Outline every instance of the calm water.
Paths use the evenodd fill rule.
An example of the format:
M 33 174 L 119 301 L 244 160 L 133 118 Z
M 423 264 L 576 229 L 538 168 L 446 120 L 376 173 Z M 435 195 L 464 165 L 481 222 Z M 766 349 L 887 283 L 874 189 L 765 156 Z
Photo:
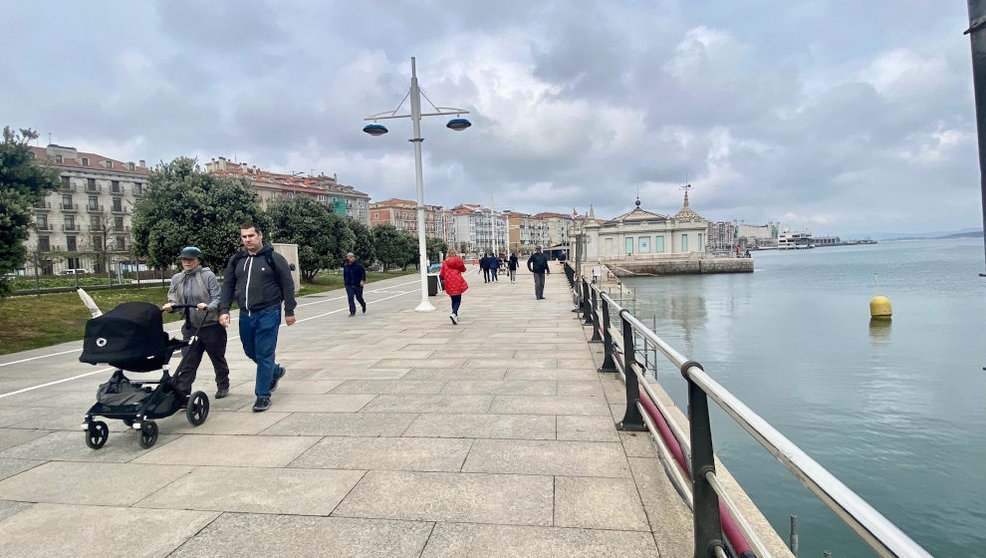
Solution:
M 702 363 L 707 372 L 936 557 L 986 556 L 986 381 L 986 345 L 982 342 L 986 320 L 986 279 L 978 275 L 986 269 L 982 239 L 883 242 L 867 246 L 817 248 L 813 250 L 756 252 L 754 274 L 628 279 L 637 296 L 635 314 L 684 355 Z M 720 412 L 713 425 L 717 452 L 786 541 L 792 513 L 798 516 L 801 557 L 821 557 L 823 550 L 831 550 L 834 558 L 875 556 L 869 548 L 749 436 Z M 874 295 L 887 296 L 893 305 L 893 321 L 887 326 L 870 326 L 868 303 Z M 658 370 L 658 378 L 680 407 L 685 408 L 684 382 L 669 363 Z

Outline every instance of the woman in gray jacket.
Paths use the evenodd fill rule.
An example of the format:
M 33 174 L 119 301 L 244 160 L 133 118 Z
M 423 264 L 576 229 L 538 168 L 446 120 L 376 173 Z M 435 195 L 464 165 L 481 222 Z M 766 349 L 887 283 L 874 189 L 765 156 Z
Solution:
M 172 277 L 168 295 L 168 301 L 161 310 L 172 311 L 175 305 L 195 304 L 195 308 L 180 309 L 186 318 L 181 330 L 184 340 L 189 340 L 198 330 L 196 342 L 183 349 L 183 358 L 175 374 L 175 383 L 183 393 L 189 394 L 204 352 L 208 353 L 214 367 L 217 387 L 216 399 L 227 397 L 229 390 L 229 367 L 225 358 L 227 343 L 226 328 L 219 324 L 217 311 L 220 300 L 220 284 L 210 268 L 201 266 L 202 252 L 197 247 L 187 246 L 180 252 L 182 271 Z

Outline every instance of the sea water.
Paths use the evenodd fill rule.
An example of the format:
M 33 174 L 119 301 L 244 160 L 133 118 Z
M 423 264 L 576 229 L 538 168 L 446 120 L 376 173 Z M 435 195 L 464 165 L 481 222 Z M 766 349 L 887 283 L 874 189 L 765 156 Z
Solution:
M 687 358 L 701 362 L 706 372 L 936 557 L 986 556 L 986 353 L 986 279 L 982 238 L 888 241 L 873 245 L 816 248 L 811 250 L 754 252 L 755 273 L 635 278 L 624 281 L 636 300 L 627 307 Z M 766 451 L 722 412 L 716 412 L 712 422 L 716 452 L 786 541 L 792 514 L 797 516 L 801 557 L 822 557 L 825 549 L 835 558 L 876 556 L 868 547 Z M 686 408 L 684 380 L 666 360 L 658 367 L 657 379 L 682 409 Z M 870 320 L 869 301 L 880 294 L 892 303 L 892 321 L 880 322 Z

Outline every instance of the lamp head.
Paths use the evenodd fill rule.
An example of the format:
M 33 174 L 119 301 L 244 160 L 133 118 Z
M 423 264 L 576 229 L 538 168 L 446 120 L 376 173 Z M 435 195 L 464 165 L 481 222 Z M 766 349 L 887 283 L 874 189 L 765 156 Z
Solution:
M 376 123 L 372 123 L 365 126 L 363 129 L 364 132 L 373 136 L 379 136 L 388 133 L 388 129 L 384 126 Z
M 461 131 L 466 129 L 471 126 L 471 122 L 464 118 L 454 118 L 449 121 L 446 126 L 450 129 L 454 131 Z

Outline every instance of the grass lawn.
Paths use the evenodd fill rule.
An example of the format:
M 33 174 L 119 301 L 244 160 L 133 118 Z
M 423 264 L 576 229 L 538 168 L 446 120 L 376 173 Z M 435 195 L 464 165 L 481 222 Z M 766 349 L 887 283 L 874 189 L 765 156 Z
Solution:
M 0 355 L 13 353 L 83 339 L 85 324 L 91 315 L 75 292 L 11 297 L 0 302 Z M 101 310 L 106 311 L 123 302 L 144 301 L 159 305 L 167 301 L 167 288 L 144 288 L 138 289 L 103 291 L 88 291 Z M 298 296 L 344 288 L 340 273 L 322 273 L 317 275 L 312 283 L 303 283 Z M 411 269 L 406 272 L 367 272 L 367 283 L 404 275 L 416 274 L 415 270 Z M 180 315 L 164 313 L 165 322 L 177 320 Z

